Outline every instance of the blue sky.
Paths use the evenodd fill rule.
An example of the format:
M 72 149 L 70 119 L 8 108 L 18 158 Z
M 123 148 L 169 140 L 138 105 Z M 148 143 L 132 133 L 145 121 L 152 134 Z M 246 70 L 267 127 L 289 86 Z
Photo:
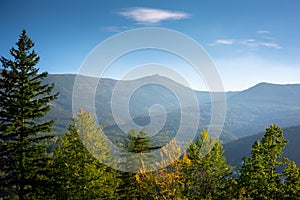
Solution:
M 242 90 L 261 82 L 282 83 L 300 83 L 300 11 L 300 1 L 295 0 L 285 1 L 274 0 L 264 1 L 255 0 L 237 1 L 174 0 L 164 1 L 143 0 L 78 1 L 71 1 L 45 0 L 41 1 L 19 0 L 2 0 L 0 8 L 0 55 L 8 57 L 10 48 L 15 44 L 22 29 L 26 29 L 29 35 L 36 44 L 35 48 L 41 58 L 39 65 L 42 71 L 47 71 L 51 73 L 76 73 L 87 56 L 99 43 L 118 33 L 135 28 L 148 27 L 159 27 L 172 29 L 180 32 L 190 37 L 199 43 L 208 53 L 216 65 L 222 79 L 225 90 Z M 106 77 L 120 78 L 122 73 L 134 66 L 149 62 L 164 63 L 179 71 L 189 81 L 193 88 L 201 90 L 206 89 L 203 83 L 193 76 L 192 70 L 186 70 L 191 66 L 187 66 L 177 58 L 169 59 L 171 55 L 150 52 L 152 60 L 146 56 L 149 51 L 130 55 L 121 59 L 112 65 L 105 75 Z

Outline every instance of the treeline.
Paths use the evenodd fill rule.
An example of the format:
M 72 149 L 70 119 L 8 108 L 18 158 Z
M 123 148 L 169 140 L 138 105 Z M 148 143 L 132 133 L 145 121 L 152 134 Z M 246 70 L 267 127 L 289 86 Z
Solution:
M 151 146 L 151 138 L 145 130 L 137 131 L 133 129 L 122 143 L 122 148 L 133 154 L 121 154 L 122 160 L 117 168 L 118 161 L 112 159 L 110 146 L 103 135 L 103 126 L 98 127 L 91 114 L 80 110 L 64 136 L 58 139 L 50 133 L 53 121 L 42 121 L 44 117 L 50 109 L 51 102 L 57 98 L 59 94 L 52 94 L 53 85 L 42 84 L 42 80 L 46 77 L 48 73 L 38 73 L 39 69 L 35 67 L 40 59 L 33 49 L 34 45 L 23 30 L 17 43 L 17 48 L 11 48 L 12 60 L 1 57 L 0 100 L 0 199 L 300 199 L 300 170 L 293 161 L 282 157 L 282 153 L 287 143 L 280 127 L 273 125 L 267 128 L 263 140 L 253 143 L 251 157 L 243 159 L 243 165 L 239 170 L 227 164 L 222 145 L 220 141 L 209 136 L 206 131 L 201 132 L 201 137 L 197 138 L 189 144 L 187 150 L 183 151 L 176 140 L 169 141 L 164 147 Z M 160 161 L 155 162 L 155 155 L 150 153 L 161 147 Z M 108 161 L 112 167 L 102 164 Z

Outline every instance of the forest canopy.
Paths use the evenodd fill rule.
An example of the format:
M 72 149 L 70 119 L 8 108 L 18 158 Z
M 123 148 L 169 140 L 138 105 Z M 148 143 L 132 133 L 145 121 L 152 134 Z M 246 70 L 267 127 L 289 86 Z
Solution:
M 103 132 L 103 126 L 98 126 L 92 114 L 81 110 L 72 119 L 72 123 L 67 131 L 60 137 L 52 134 L 53 120 L 46 121 L 43 117 L 51 110 L 51 102 L 58 98 L 58 93 L 53 93 L 54 84 L 44 84 L 43 79 L 47 76 L 47 72 L 40 73 L 37 66 L 39 57 L 33 48 L 34 44 L 24 30 L 21 34 L 15 48 L 10 49 L 11 59 L 1 57 L 0 102 L 0 199 L 300 199 L 300 170 L 294 162 L 282 156 L 284 149 L 288 143 L 281 128 L 275 124 L 267 128 L 262 139 L 257 141 L 252 145 L 250 157 L 244 157 L 242 167 L 236 168 L 227 164 L 222 143 L 218 138 L 211 137 L 207 131 L 203 130 L 200 135 L 190 142 L 186 150 L 182 149 L 175 139 L 171 139 L 163 146 L 155 146 L 149 133 L 143 129 L 139 130 L 132 129 L 124 140 L 119 141 L 121 146 L 128 151 L 136 155 L 135 159 L 127 154 L 121 158 L 123 162 L 121 168 L 127 170 L 117 170 L 112 166 L 118 163 L 113 159 L 113 154 Z M 161 162 L 150 162 L 151 156 L 143 156 L 144 152 L 150 153 L 157 149 L 161 149 Z M 93 148 L 86 148 L 88 144 L 83 142 L 80 138 L 88 138 L 87 142 L 93 140 Z M 101 161 L 111 159 L 112 167 L 104 165 Z M 210 150 L 203 154 L 202 149 L 209 146 Z M 138 173 L 128 172 L 138 166 Z M 169 164 L 165 164 L 165 159 L 171 160 Z

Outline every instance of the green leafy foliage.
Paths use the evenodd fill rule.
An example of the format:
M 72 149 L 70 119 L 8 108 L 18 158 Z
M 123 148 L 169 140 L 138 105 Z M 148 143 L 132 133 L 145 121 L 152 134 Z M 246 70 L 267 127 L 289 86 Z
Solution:
M 149 199 L 186 199 L 183 194 L 183 192 L 185 189 L 185 182 L 188 181 L 186 177 L 186 173 L 185 169 L 191 162 L 184 151 L 182 158 L 180 158 L 182 154 L 181 148 L 177 144 L 175 138 L 171 142 L 162 147 L 160 156 L 161 160 L 155 164 L 157 169 L 156 171 L 148 172 L 149 168 L 147 166 L 143 165 L 139 173 L 135 176 L 137 181 L 140 185 L 144 196 Z

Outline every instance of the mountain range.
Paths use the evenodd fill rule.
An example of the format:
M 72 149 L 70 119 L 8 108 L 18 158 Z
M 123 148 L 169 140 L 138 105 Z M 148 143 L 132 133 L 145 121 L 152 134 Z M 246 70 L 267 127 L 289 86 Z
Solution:
M 181 118 L 186 113 L 181 113 L 180 107 L 188 107 L 189 112 L 187 114 L 192 118 L 200 114 L 200 126 L 199 130 L 207 128 L 210 120 L 211 104 L 210 92 L 200 91 L 194 91 L 168 78 L 158 75 L 154 75 L 134 80 L 121 81 L 105 78 L 83 77 L 79 86 L 84 95 L 77 97 L 84 101 L 86 96 L 95 93 L 95 105 L 97 117 L 100 124 L 105 126 L 107 130 L 117 130 L 118 128 L 113 118 L 111 106 L 111 100 L 115 86 L 121 83 L 122 87 L 121 95 L 120 93 L 118 97 L 122 98 L 122 92 L 128 94 L 130 88 L 135 85 L 142 85 L 142 86 L 132 93 L 129 102 L 129 112 L 134 122 L 141 126 L 146 126 L 150 123 L 149 110 L 152 105 L 158 104 L 162 106 L 167 114 L 166 124 L 163 128 L 164 131 L 171 129 L 176 132 L 176 128 Z M 226 117 L 221 139 L 225 143 L 231 141 L 260 132 L 271 124 L 275 123 L 283 127 L 300 125 L 300 84 L 290 84 L 284 85 L 265 83 L 260 83 L 248 89 L 243 91 L 225 93 L 227 102 L 226 111 Z M 52 108 L 47 117 L 56 121 L 54 131 L 61 135 L 66 130 L 71 122 L 72 110 L 72 98 L 74 82 L 76 75 L 72 74 L 49 74 L 44 83 L 55 83 L 55 90 L 60 92 L 59 98 L 52 103 Z M 196 112 L 194 107 L 189 107 L 192 103 L 188 100 L 183 103 L 178 101 L 178 97 L 193 91 L 198 101 L 200 113 Z M 174 94 L 166 85 L 176 89 L 180 94 Z M 98 86 L 95 92 L 90 86 L 92 84 L 97 84 Z M 145 82 L 152 84 L 143 85 Z M 126 124 L 127 120 L 120 123 Z
M 261 133 L 256 134 L 238 139 L 234 141 L 224 144 L 225 156 L 227 160 L 230 165 L 240 167 L 242 163 L 242 158 L 246 156 L 246 157 L 250 157 L 251 155 L 251 148 L 255 141 L 260 140 L 261 140 L 265 132 L 261 132 Z M 290 126 L 292 127 L 283 128 L 284 137 L 288 142 L 285 149 L 284 148 L 283 156 L 288 158 L 291 160 L 295 161 L 298 166 L 300 166 L 300 147 L 299 149 L 300 141 L 300 126 Z

